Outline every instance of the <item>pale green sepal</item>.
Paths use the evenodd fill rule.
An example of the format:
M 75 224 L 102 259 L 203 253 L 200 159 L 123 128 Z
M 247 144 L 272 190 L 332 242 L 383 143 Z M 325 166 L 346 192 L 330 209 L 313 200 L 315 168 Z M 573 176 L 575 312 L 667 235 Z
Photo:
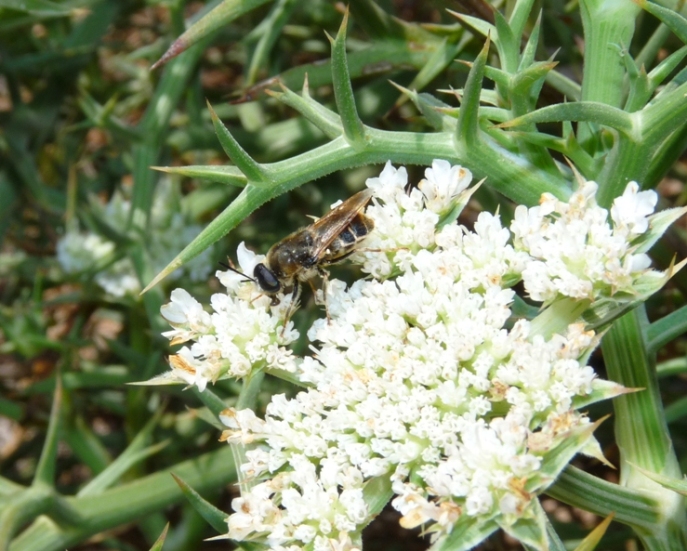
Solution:
M 671 278 L 687 264 L 687 258 L 676 265 L 672 265 L 664 272 L 648 270 L 633 281 L 633 295 L 626 292 L 617 292 L 613 296 L 601 298 L 595 301 L 589 309 L 585 310 L 582 316 L 587 324 L 587 328 L 597 331 L 608 327 L 611 323 L 639 305 L 662 288 Z
M 527 508 L 526 516 L 521 517 L 511 524 L 504 522 L 499 523 L 501 528 L 508 534 L 527 547 L 540 551 L 549 551 L 548 538 L 546 532 L 546 515 L 537 498 L 534 497 Z
M 593 435 L 584 446 L 580 449 L 580 453 L 586 456 L 596 459 L 608 467 L 615 469 L 615 466 L 604 456 L 600 445 L 597 439 Z
M 429 549 L 429 551 L 468 551 L 483 541 L 500 527 L 493 519 L 486 519 L 479 517 L 470 517 L 463 515 L 455 524 L 449 534 L 438 539 Z
M 597 331 L 603 328 L 607 328 L 611 323 L 636 307 L 658 291 L 679 271 L 687 264 L 687 258 L 676 265 L 672 265 L 664 272 L 649 270 L 634 280 L 633 287 L 635 294 L 617 293 L 611 297 L 602 298 L 593 303 L 591 307 L 583 313 L 583 317 L 587 324 L 587 328 Z
M 592 530 L 575 549 L 574 551 L 594 551 L 602 538 L 605 534 L 611 522 L 616 514 L 612 513 L 604 519 L 597 527 Z
M 369 522 L 380 513 L 392 497 L 393 493 L 389 474 L 381 476 L 372 478 L 365 483 L 363 490 L 363 498 L 368 507 L 369 515 Z
M 619 396 L 637 391 L 638 389 L 627 388 L 615 382 L 603 379 L 594 379 L 592 382 L 592 392 L 583 396 L 577 396 L 573 398 L 573 408 L 579 410 L 592 404 Z
M 649 471 L 633 464 L 631 465 L 647 477 L 667 489 L 672 490 L 684 496 L 687 496 L 687 477 L 680 479 L 673 478 Z
M 149 551 L 162 551 L 163 547 L 169 528 L 169 523 L 167 523 L 164 528 L 162 532 Z
M 526 482 L 525 489 L 530 492 L 539 493 L 547 488 L 569 464 L 573 457 L 583 449 L 599 425 L 610 416 L 606 416 L 595 422 L 574 427 L 565 434 L 557 436 L 558 441 L 553 448 L 544 454 L 539 471 Z
M 577 300 L 567 297 L 563 297 L 555 301 L 546 307 L 536 318 L 531 321 L 530 335 L 540 335 L 545 338 L 549 338 L 555 334 L 566 334 L 569 325 L 580 320 L 581 315 L 587 310 L 590 304 L 590 300 Z
M 632 243 L 636 248 L 637 253 L 648 252 L 651 248 L 672 224 L 682 216 L 687 213 L 687 207 L 677 208 L 665 209 L 649 217 L 649 230 L 640 236 Z
M 473 195 L 482 185 L 486 181 L 486 177 L 474 185 L 469 187 L 459 194 L 458 198 L 455 201 L 452 208 L 447 212 L 442 214 L 440 219 L 436 226 L 438 230 L 449 224 L 454 223 L 466 206 Z
M 183 494 L 194 509 L 219 533 L 224 533 L 227 529 L 227 514 L 223 512 L 207 501 L 181 478 L 172 472 L 171 475 L 179 486 Z
M 559 535 L 557 534 L 550 521 L 547 516 L 546 521 L 546 525 L 547 535 L 549 542 L 549 547 L 550 551 L 567 551 L 565 546 L 562 541 Z

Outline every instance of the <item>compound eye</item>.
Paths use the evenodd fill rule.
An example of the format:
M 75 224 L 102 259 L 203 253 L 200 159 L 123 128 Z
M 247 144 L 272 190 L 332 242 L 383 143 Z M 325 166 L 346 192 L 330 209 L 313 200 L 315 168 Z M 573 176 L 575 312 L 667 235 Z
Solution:
M 266 293 L 277 293 L 281 288 L 281 284 L 272 271 L 270 271 L 264 264 L 260 263 L 254 267 L 254 276 L 262 290 Z

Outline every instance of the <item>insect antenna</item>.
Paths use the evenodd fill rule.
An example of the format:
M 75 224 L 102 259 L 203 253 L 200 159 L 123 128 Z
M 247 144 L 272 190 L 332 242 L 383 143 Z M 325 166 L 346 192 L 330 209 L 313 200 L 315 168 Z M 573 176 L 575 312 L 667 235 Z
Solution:
M 232 266 L 222 262 L 217 263 L 224 268 L 228 270 L 232 271 L 242 276 L 248 280 L 257 283 L 255 279 L 249 276 L 238 270 Z

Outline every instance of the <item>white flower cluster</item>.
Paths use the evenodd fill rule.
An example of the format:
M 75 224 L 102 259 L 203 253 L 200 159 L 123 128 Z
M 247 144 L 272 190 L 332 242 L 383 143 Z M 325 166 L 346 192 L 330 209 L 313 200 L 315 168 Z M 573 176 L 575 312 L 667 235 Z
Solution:
M 227 293 L 216 293 L 211 298 L 212 314 L 205 312 L 201 304 L 183 289 L 175 289 L 171 295 L 172 302 L 162 307 L 161 314 L 175 329 L 162 334 L 174 344 L 194 341 L 190 347 L 185 346 L 168 359 L 173 370 L 149 382 L 156 384 L 164 384 L 178 382 L 197 386 L 201 391 L 220 378 L 243 378 L 256 369 L 265 368 L 293 373 L 296 369 L 295 357 L 285 346 L 295 341 L 299 337 L 291 321 L 284 328 L 284 321 L 290 301 L 282 295 L 279 305 L 271 305 L 271 299 L 260 291 L 257 285 L 240 274 L 229 270 L 216 272 L 219 280 L 227 289 Z M 252 273 L 256 263 L 265 259 L 247 250 L 242 242 L 239 248 L 238 257 L 241 268 L 245 273 Z
M 142 213 L 134 213 L 133 222 L 128 229 L 131 202 L 116 192 L 106 206 L 94 205 L 100 219 L 123 237 L 127 235 L 134 240 L 143 242 L 154 272 L 159 272 L 173 259 L 175 254 L 193 240 L 203 228 L 185 217 L 174 203 L 178 195 L 170 191 L 171 182 L 162 181 L 159 186 L 152 206 L 150 218 L 147 224 Z M 57 244 L 57 258 L 65 272 L 77 274 L 90 270 L 95 271 L 94 280 L 106 293 L 115 297 L 138 294 L 142 289 L 130 257 L 119 255 L 119 249 L 113 241 L 97 233 L 80 231 L 77 226 L 71 226 Z M 190 281 L 204 281 L 212 271 L 212 249 L 207 249 L 184 267 L 170 274 L 172 281 L 186 275 Z
M 222 437 L 231 444 L 251 445 L 240 473 L 251 489 L 233 501 L 228 536 L 236 540 L 258 540 L 277 550 L 344 550 L 360 548 L 360 532 L 373 516 L 366 490 L 372 480 L 385 480 L 406 528 L 421 525 L 438 537 L 471 523 L 490 523 L 507 528 L 533 516 L 534 502 L 576 452 L 595 449 L 588 419 L 577 407 L 621 393 L 623 389 L 598 379 L 585 360 L 598 343 L 598 336 L 578 322 L 553 335 L 541 335 L 528 320 L 512 321 L 513 285 L 522 280 L 533 299 L 551 302 L 555 297 L 594 298 L 628 286 L 648 268 L 641 255 L 633 255 L 632 240 L 648 228 L 652 199 L 631 185 L 612 211 L 613 227 L 593 200 L 594 183 L 584 184 L 567 204 L 546 196 L 541 207 L 519 210 L 509 232 L 497 216 L 482 212 L 471 230 L 452 222 L 473 192 L 469 171 L 436 160 L 418 187 L 406 192 L 407 171 L 387 165 L 379 177 L 366 182 L 375 194 L 366 211 L 376 228 L 353 258 L 373 277 L 348 286 L 332 279 L 327 288 L 328 319 L 317 320 L 307 332 L 314 355 L 296 360 L 282 347 L 297 337 L 289 325 L 282 335 L 284 301 L 276 310 L 252 283 L 231 272 L 219 274 L 228 294 L 214 297 L 211 316 L 185 292 L 176 290 L 164 314 L 176 330 L 166 334 L 176 342 L 194 339 L 195 344 L 179 353 L 186 375 L 172 362 L 172 378 L 202 387 L 221 376 L 244 376 L 255 366 L 286 370 L 311 387 L 292 398 L 274 396 L 262 420 L 249 410 L 225 410 L 222 420 L 228 428 Z M 247 274 L 260 259 L 241 247 L 238 259 Z M 573 276 L 590 284 L 582 295 L 570 292 L 579 286 Z M 574 440 L 573 452 L 560 452 Z
M 532 258 L 523 272 L 524 283 L 532 299 L 547 303 L 560 296 L 593 300 L 603 296 L 612 296 L 619 292 L 632 293 L 637 274 L 642 273 L 651 265 L 647 254 L 633 254 L 633 240 L 647 231 L 650 218 L 658 199 L 654 191 L 639 192 L 636 182 L 629 183 L 623 195 L 615 200 L 610 213 L 614 225 L 609 224 L 607 210 L 596 205 L 595 196 L 598 185 L 594 182 L 585 182 L 567 203 L 545 193 L 539 206 L 528 209 L 522 205 L 516 208 L 514 221 L 511 225 L 515 246 L 528 253 Z

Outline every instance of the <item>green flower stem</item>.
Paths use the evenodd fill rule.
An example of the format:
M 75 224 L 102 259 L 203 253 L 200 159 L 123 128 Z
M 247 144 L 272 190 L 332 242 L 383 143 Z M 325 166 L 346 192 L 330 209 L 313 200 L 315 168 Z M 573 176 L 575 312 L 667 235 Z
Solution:
M 637 467 L 653 473 L 679 479 L 682 475 L 671 442 L 660 396 L 654 359 L 646 351 L 646 336 L 647 324 L 644 309 L 640 307 L 617 320 L 603 339 L 602 345 L 605 362 L 609 378 L 629 388 L 642 389 L 637 392 L 615 398 L 615 434 L 620 453 L 620 485 L 654 496 L 660 505 L 661 515 L 659 524 L 648 531 L 635 527 L 646 548 L 651 551 L 666 549 L 684 549 L 687 541 L 687 528 L 684 524 L 685 512 L 683 498 L 675 492 L 664 488 L 644 475 Z
M 80 516 L 81 522 L 73 526 L 59 525 L 45 516 L 38 517 L 31 526 L 12 542 L 8 551 L 62 551 L 75 545 L 93 535 L 139 519 L 153 512 L 161 510 L 182 499 L 182 491 L 169 474 L 173 472 L 201 494 L 235 481 L 235 470 L 230 448 L 226 446 L 217 451 L 177 464 L 172 468 L 98 494 L 85 497 L 65 498 L 65 502 Z

